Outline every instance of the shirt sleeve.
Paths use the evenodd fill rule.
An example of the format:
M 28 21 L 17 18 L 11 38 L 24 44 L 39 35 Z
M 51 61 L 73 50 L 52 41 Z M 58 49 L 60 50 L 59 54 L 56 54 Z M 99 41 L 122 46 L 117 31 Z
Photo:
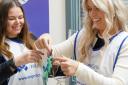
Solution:
M 88 85 L 128 85 L 128 39 L 123 45 L 120 52 L 117 62 L 115 66 L 115 67 L 114 71 L 112 75 L 108 77 L 109 76 L 105 76 L 101 74 L 96 72 L 87 66 L 81 63 L 79 65 L 75 74 L 75 76 L 83 82 L 84 82 Z
M 70 38 L 63 42 L 52 47 L 53 51 L 52 49 L 52 56 L 54 57 L 58 56 L 58 57 L 63 55 L 64 56 L 69 57 L 69 58 L 73 57 L 74 53 L 73 51 L 74 49 L 74 41 L 76 34 L 77 33 L 73 34 Z
M 11 76 L 17 72 L 16 67 L 13 61 L 13 59 L 6 61 L 0 64 L 0 84 L 2 84 L 2 82 L 3 82 L 9 78 Z

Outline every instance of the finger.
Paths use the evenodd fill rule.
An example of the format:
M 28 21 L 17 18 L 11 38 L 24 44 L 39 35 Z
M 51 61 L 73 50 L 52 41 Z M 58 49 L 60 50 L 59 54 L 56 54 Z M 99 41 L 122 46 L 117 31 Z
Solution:
M 63 72 L 67 72 L 69 70 L 66 68 L 61 67 L 61 69 Z
M 42 59 L 42 57 L 43 53 L 35 51 L 32 51 L 31 56 L 37 59 L 38 60 Z
M 68 71 L 63 71 L 64 75 L 69 76 L 70 76 Z
M 39 50 L 31 50 L 31 54 L 40 55 L 45 55 L 45 53 L 43 51 Z
M 52 64 L 55 65 L 60 65 L 60 62 L 58 61 L 54 61 L 54 59 Z
M 64 68 L 71 66 L 69 65 L 68 62 L 61 62 L 60 65 Z
M 38 60 L 34 57 L 32 56 L 31 55 L 29 61 L 32 63 L 37 63 Z
M 36 50 L 40 49 L 44 49 L 44 47 L 47 51 L 48 55 L 50 55 L 52 51 L 50 42 L 48 41 L 50 40 L 41 39 L 39 40 L 36 42 L 35 41 L 35 46 Z M 37 42 L 38 42 L 38 43 L 37 44 Z
M 61 63 L 61 69 L 62 71 L 66 71 L 66 73 L 69 69 L 69 65 Z
M 41 60 L 42 60 L 42 56 L 38 54 L 34 56 L 38 61 Z
M 46 48 L 46 44 L 44 43 L 48 40 L 42 39 L 39 40 L 39 45 L 42 47 L 39 49 Z
M 61 69 L 66 76 L 71 76 L 71 75 L 70 71 L 73 69 L 70 69 L 70 67 L 61 67 Z
M 66 69 L 70 66 L 66 63 L 68 62 L 60 62 L 60 65 L 62 69 Z
M 35 41 L 34 46 L 36 50 L 41 49 L 40 40 L 36 40 L 38 41 Z M 42 48 L 43 48 L 43 47 L 42 46 Z
M 54 57 L 53 60 L 63 62 L 67 61 L 67 58 L 65 57 Z
M 29 56 L 32 58 L 29 58 L 35 61 L 38 61 L 39 57 L 38 59 L 38 55 L 35 55 L 34 53 Z
M 35 50 L 39 48 L 38 47 L 37 40 L 36 40 L 33 45 L 34 45 L 34 48 Z
M 45 40 L 43 41 L 44 45 L 44 46 L 48 52 L 48 54 L 51 54 L 51 50 L 52 52 L 51 48 L 51 44 L 49 40 Z
M 41 55 L 45 55 L 46 54 L 45 50 L 41 49 L 42 50 L 35 50 L 35 53 Z

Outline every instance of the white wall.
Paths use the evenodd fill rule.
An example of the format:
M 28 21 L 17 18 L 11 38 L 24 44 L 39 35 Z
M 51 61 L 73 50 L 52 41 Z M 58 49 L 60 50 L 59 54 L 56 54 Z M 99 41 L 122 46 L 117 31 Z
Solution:
M 61 42 L 65 40 L 66 38 L 66 32 L 65 17 L 66 17 L 65 14 L 65 0 L 49 0 L 49 28 L 50 34 L 52 38 L 53 42 L 53 44 L 56 44 Z M 57 82 L 55 78 L 49 78 L 48 81 L 48 85 L 57 85 Z M 65 85 L 65 80 L 64 83 L 61 85 Z
M 61 42 L 66 39 L 66 32 L 65 17 L 65 0 L 49 0 L 49 27 L 50 29 L 49 28 L 50 32 L 51 35 L 53 40 L 53 44 L 55 44 Z

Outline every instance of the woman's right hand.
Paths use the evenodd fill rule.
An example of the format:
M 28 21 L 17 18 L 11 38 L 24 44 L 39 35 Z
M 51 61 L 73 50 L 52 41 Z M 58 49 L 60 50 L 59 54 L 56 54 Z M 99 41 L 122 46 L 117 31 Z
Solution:
M 42 56 L 45 54 L 40 51 L 34 50 L 30 50 L 26 52 L 19 56 L 14 57 L 14 60 L 15 64 L 17 67 L 24 64 L 31 63 L 35 63 L 39 62 L 42 58 Z
M 46 34 L 42 34 L 35 42 L 35 47 L 37 50 L 40 49 L 46 49 L 48 53 L 48 55 L 50 55 L 52 51 L 52 47 L 50 46 L 52 45 L 51 42 L 52 40 L 49 34 L 47 32 Z

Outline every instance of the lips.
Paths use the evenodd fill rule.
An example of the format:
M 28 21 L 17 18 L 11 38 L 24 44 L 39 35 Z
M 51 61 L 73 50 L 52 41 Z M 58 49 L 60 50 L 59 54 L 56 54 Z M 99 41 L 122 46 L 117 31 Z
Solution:
M 21 28 L 21 26 L 13 26 L 12 29 L 15 30 L 20 30 Z
M 93 22 L 97 22 L 101 19 L 92 19 Z
M 92 27 L 93 29 L 97 29 L 99 27 L 100 19 L 98 18 L 93 18 L 92 20 L 93 24 Z

